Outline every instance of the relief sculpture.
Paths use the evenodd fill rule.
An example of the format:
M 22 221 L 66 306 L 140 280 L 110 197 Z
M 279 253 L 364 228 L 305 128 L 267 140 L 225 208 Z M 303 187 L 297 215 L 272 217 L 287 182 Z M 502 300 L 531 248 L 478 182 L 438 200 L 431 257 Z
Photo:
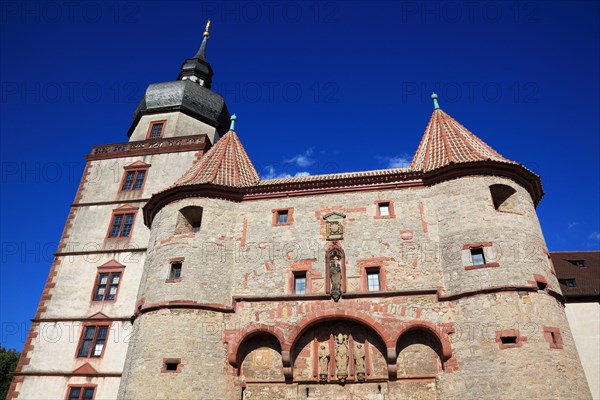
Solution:
M 348 335 L 340 333 L 335 337 L 335 350 L 336 374 L 338 378 L 341 382 L 345 381 L 348 375 L 348 361 L 349 357 L 348 352 Z
M 330 266 L 330 276 L 331 288 L 330 292 L 331 296 L 336 303 L 341 298 L 342 292 L 342 276 L 341 263 L 339 257 L 336 255 L 332 260 Z
M 329 364 L 330 355 L 327 347 L 325 344 L 321 344 L 319 348 L 318 354 L 319 360 L 319 378 L 322 382 L 327 380 Z
M 355 369 L 357 377 L 359 381 L 364 381 L 366 372 L 365 356 L 365 352 L 364 345 L 359 343 L 354 350 L 354 355 Z

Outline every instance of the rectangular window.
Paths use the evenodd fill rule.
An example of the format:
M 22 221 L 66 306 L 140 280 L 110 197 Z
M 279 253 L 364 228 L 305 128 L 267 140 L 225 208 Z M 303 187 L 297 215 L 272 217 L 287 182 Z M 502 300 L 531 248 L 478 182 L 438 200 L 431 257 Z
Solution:
M 133 223 L 135 218 L 135 214 L 114 214 L 113 219 L 111 224 L 111 228 L 108 236 L 109 238 L 128 237 L 130 236 Z
M 471 249 L 472 266 L 473 265 L 482 265 L 486 264 L 485 259 L 484 252 L 482 248 L 474 248 L 476 249 Z
M 131 191 L 140 190 L 143 186 L 144 181 L 146 176 L 146 169 L 142 170 L 134 170 L 126 171 L 122 186 L 120 191 Z
M 277 224 L 287 224 L 288 222 L 288 210 L 281 210 L 277 211 Z
M 148 134 L 148 138 L 158 138 L 162 137 L 165 125 L 165 121 L 161 121 L 157 122 L 151 122 Z
M 102 355 L 108 332 L 108 326 L 86 326 L 84 329 L 82 338 L 77 357 L 101 357 Z
M 306 274 L 304 271 L 303 273 L 299 273 L 294 275 L 294 293 L 303 295 L 306 294 Z
M 367 271 L 367 281 L 368 291 L 372 292 L 376 291 L 380 291 L 380 280 L 379 271 L 377 270 L 373 270 L 371 271 Z
M 114 300 L 116 296 L 121 278 L 121 272 L 107 272 L 98 274 L 96 285 L 93 298 L 94 301 L 109 300 Z
M 180 263 L 172 263 L 171 266 L 169 277 L 168 279 L 172 280 L 179 279 L 181 278 L 182 264 L 182 263 L 178 262 Z
M 68 400 L 92 400 L 94 397 L 95 387 L 77 386 L 71 386 L 69 389 Z
M 504 345 L 516 345 L 517 343 L 517 337 L 515 336 L 502 336 L 501 339 L 501 343 Z
M 390 203 L 379 203 L 379 216 L 390 216 Z

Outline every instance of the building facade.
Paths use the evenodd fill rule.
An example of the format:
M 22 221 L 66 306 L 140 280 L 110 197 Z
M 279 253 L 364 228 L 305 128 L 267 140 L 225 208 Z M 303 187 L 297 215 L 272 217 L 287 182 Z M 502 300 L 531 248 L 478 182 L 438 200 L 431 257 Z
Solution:
M 241 143 L 223 98 L 210 90 L 213 72 L 205 57 L 208 31 L 197 54 L 183 63 L 177 81 L 150 85 L 135 112 L 128 142 L 94 147 L 90 155 L 8 396 L 12 399 L 335 399 L 591 398 L 564 308 L 564 299 L 552 266 L 535 210 L 543 194 L 539 177 L 520 164 L 506 159 L 439 108 L 434 94 L 434 110 L 410 167 L 405 168 L 276 179 L 261 179 Z

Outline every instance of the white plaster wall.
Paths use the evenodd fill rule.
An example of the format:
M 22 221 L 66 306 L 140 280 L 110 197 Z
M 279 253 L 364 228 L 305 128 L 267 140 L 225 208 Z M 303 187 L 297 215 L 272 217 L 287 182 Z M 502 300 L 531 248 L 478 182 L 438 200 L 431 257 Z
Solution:
M 218 135 L 215 128 L 180 112 L 169 112 L 142 116 L 139 121 L 130 138 L 130 141 L 139 141 L 146 140 L 149 127 L 151 122 L 166 120 L 166 124 L 162 137 L 165 138 L 180 136 L 189 136 L 193 135 L 206 134 L 213 144 L 216 136 L 218 141 Z
M 68 385 L 80 385 L 97 384 L 94 400 L 111 400 L 116 398 L 121 378 L 96 378 L 92 379 L 83 377 L 75 377 L 69 378 L 65 377 L 29 376 L 25 378 L 24 383 L 17 388 L 20 393 L 19 399 L 36 400 L 64 400 L 67 395 Z
M 565 306 L 567 316 L 575 342 L 593 398 L 596 400 L 600 399 L 600 303 L 570 303 Z

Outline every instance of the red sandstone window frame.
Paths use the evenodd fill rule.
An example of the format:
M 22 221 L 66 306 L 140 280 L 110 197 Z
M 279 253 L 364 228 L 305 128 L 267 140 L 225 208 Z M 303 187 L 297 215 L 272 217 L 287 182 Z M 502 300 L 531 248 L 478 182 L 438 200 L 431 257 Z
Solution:
M 272 226 L 288 226 L 293 224 L 294 222 L 294 208 L 281 208 L 279 209 L 272 209 Z M 279 215 L 284 212 L 287 212 L 287 222 L 285 223 L 279 223 Z
M 507 329 L 503 330 L 496 331 L 496 341 L 500 349 L 518 348 L 523 346 L 523 343 L 527 341 L 527 337 L 521 336 L 518 329 Z M 509 337 L 515 337 L 516 341 L 514 344 L 506 344 L 502 342 L 503 337 L 504 339 Z
M 146 137 L 146 139 L 159 139 L 163 137 L 166 128 L 167 122 L 166 118 L 165 120 L 161 120 L 155 121 L 150 122 Z M 159 136 L 150 137 L 152 131 L 153 127 L 158 124 L 162 124 L 162 128 Z
M 99 266 L 97 272 L 96 277 L 94 282 L 93 289 L 91 296 L 91 302 L 102 302 L 106 301 L 110 302 L 114 302 L 117 300 L 124 274 L 125 266 L 109 266 L 107 267 L 103 266 Z M 109 290 L 105 290 L 104 294 L 102 299 L 96 299 L 96 294 L 98 290 L 100 282 L 99 279 L 102 274 L 108 274 L 108 280 L 106 285 L 106 289 L 110 288 L 113 275 L 118 273 L 120 274 L 119 283 L 118 282 L 115 295 L 113 299 L 108 299 L 105 297 L 109 294 Z
M 105 239 L 112 240 L 127 240 L 131 239 L 135 225 L 137 213 L 139 208 L 127 205 L 126 205 L 113 210 L 112 212 Z M 126 217 L 133 215 L 133 219 L 131 225 L 128 236 L 121 236 L 123 229 L 126 224 Z M 111 233 L 115 224 L 116 218 L 121 215 L 123 217 L 121 221 L 120 227 L 117 236 L 111 236 Z
M 463 250 L 469 250 L 469 255 L 471 258 L 471 264 L 464 266 L 464 270 L 472 270 L 484 268 L 490 268 L 499 267 L 499 262 L 490 262 L 485 259 L 485 247 L 489 247 L 493 246 L 493 242 L 479 242 L 477 243 L 466 244 L 463 246 Z M 484 264 L 472 264 L 472 255 L 473 250 L 482 250 L 484 257 Z
M 564 349 L 564 344 L 563 339 L 559 327 L 554 327 L 544 326 L 543 331 L 545 340 L 549 343 L 549 347 L 552 349 Z
M 180 373 L 184 365 L 183 366 L 181 358 L 163 358 L 162 362 L 161 373 Z M 167 364 L 171 363 L 177 363 L 177 367 L 176 370 L 167 370 Z
M 166 279 L 165 278 L 165 283 L 174 283 L 181 282 L 182 280 L 183 264 L 185 260 L 185 258 L 174 258 L 169 260 L 169 266 L 168 275 Z M 172 278 L 173 271 L 174 269 L 174 265 L 176 265 L 179 264 L 180 266 L 179 278 Z
M 93 322 L 89 321 L 82 324 L 82 328 L 78 345 L 76 349 L 75 358 L 78 359 L 103 359 L 109 339 L 110 335 L 110 331 L 112 323 L 110 322 Z M 79 355 L 81 351 L 84 341 L 85 334 L 88 328 L 92 327 L 96 328 L 92 341 L 90 349 L 88 351 L 88 355 Z M 95 346 L 96 346 L 98 338 L 98 334 L 101 327 L 106 327 L 106 334 L 101 352 L 101 354 L 97 356 L 93 355 Z
M 123 175 L 120 184 L 119 189 L 119 193 L 142 193 L 145 187 L 148 176 L 149 169 L 150 165 L 145 164 L 136 166 L 135 165 L 125 166 Z M 141 172 L 145 173 L 144 174 L 141 186 L 136 189 L 135 187 L 138 180 Z M 133 172 L 133 177 L 131 180 L 131 186 L 127 189 L 125 189 L 125 184 L 128 180 L 127 177 Z
M 93 389 L 93 393 L 92 398 L 91 400 L 94 400 L 97 392 L 97 384 L 69 384 L 66 391 L 65 400 L 70 400 L 72 399 L 71 395 L 71 391 L 74 389 L 81 389 L 80 395 L 77 398 L 77 400 L 84 400 L 83 396 L 85 389 Z
M 374 218 L 377 219 L 395 219 L 396 217 L 394 207 L 394 202 L 391 200 L 377 200 L 379 201 L 375 201 L 376 213 Z M 387 204 L 388 208 L 389 215 L 381 215 L 381 207 Z

